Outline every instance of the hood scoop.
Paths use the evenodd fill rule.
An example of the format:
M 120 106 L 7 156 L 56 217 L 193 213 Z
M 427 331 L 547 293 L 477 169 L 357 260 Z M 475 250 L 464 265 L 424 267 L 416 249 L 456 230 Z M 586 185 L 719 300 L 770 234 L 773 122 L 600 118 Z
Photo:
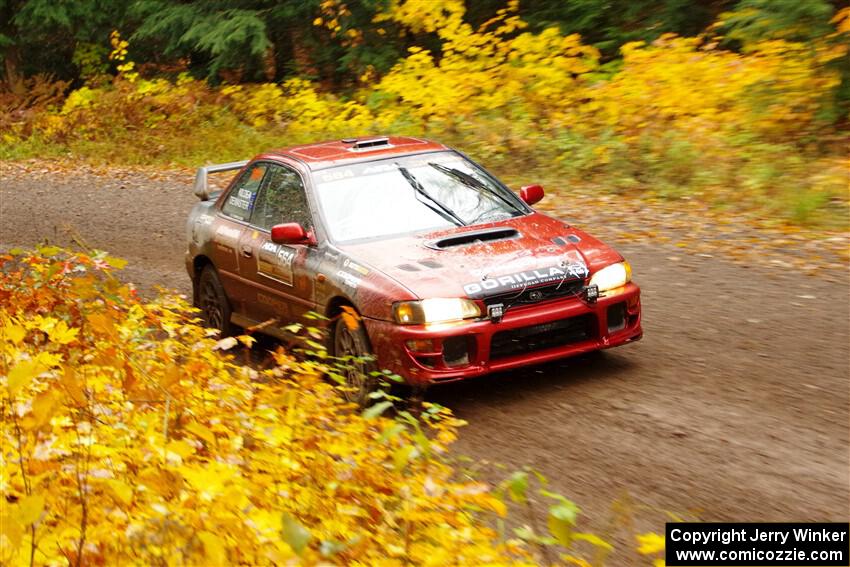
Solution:
M 434 269 L 438 269 L 443 267 L 443 265 L 436 261 L 432 259 L 419 260 L 418 264 L 413 264 L 407 263 L 398 265 L 397 268 L 410 272 L 414 272 L 421 271 L 423 266 L 427 268 Z
M 441 250 L 465 245 L 517 238 L 521 235 L 515 228 L 492 228 L 487 229 L 462 233 L 431 241 L 425 244 L 430 248 Z
M 563 246 L 568 246 L 568 243 L 577 243 L 581 241 L 581 238 L 576 235 L 572 234 L 567 236 L 557 236 L 551 239 L 552 242 L 558 245 Z

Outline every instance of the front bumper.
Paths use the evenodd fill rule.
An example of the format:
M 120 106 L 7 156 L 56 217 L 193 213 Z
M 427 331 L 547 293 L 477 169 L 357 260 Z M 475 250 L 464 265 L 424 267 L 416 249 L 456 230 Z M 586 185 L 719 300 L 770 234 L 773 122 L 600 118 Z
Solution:
M 591 304 L 575 297 L 508 309 L 501 321 L 480 320 L 440 326 L 413 325 L 405 326 L 382 320 L 363 319 L 380 366 L 402 376 L 413 386 L 454 381 L 613 347 L 638 340 L 642 337 L 640 291 L 637 285 L 630 283 Z

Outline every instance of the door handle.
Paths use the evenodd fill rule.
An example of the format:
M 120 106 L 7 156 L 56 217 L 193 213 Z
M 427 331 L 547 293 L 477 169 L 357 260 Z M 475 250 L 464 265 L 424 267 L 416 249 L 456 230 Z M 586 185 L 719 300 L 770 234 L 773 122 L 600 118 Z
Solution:
M 253 255 L 253 251 L 252 247 L 246 245 L 242 247 L 241 251 L 243 256 L 247 258 L 251 258 Z

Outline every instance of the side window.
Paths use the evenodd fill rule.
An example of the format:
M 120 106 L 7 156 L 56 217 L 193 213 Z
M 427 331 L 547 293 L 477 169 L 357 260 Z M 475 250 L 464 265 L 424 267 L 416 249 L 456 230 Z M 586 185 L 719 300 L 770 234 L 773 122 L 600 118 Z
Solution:
M 229 193 L 222 208 L 222 212 L 226 215 L 242 221 L 248 221 L 255 206 L 256 198 L 266 171 L 269 167 L 269 164 L 263 163 L 258 163 L 250 167 L 240 178 Z
M 253 213 L 251 222 L 258 227 L 268 230 L 274 225 L 288 222 L 298 222 L 307 230 L 312 229 L 312 220 L 303 184 L 298 173 L 288 167 L 276 165 L 270 165 Z

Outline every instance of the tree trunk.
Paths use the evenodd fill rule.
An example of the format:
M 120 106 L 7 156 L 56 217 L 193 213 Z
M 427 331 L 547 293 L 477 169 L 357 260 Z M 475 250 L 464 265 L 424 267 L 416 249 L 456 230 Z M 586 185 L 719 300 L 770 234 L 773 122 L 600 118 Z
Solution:
M 20 52 L 17 45 L 13 44 L 7 47 L 3 55 L 4 64 L 4 79 L 7 84 L 9 89 L 13 94 L 20 95 L 24 94 L 25 89 L 24 85 L 23 78 L 20 72 Z
M 20 70 L 21 59 L 20 48 L 18 44 L 19 34 L 16 26 L 13 22 L 13 17 L 20 11 L 21 3 L 15 0 L 0 1 L 0 36 L 4 36 L 7 43 L 5 49 L 0 50 L 0 59 L 3 63 L 3 67 L 0 71 L 0 80 L 6 83 L 7 88 L 12 92 L 19 95 L 25 90 L 23 79 Z
M 264 74 L 266 81 L 273 82 L 277 74 L 276 53 L 274 44 L 273 42 L 267 50 L 263 60 Z

